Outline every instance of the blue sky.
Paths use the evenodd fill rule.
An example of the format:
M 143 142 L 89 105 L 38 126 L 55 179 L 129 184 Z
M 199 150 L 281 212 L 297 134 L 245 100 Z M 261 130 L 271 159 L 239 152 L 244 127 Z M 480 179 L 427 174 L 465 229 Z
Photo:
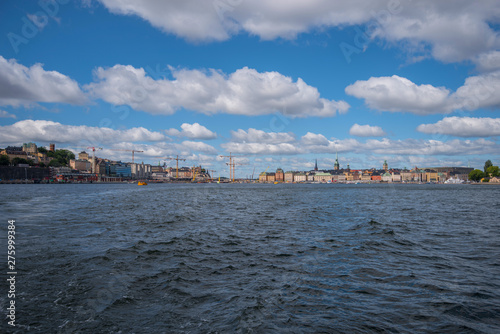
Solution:
M 317 157 L 320 168 L 331 169 L 338 150 L 342 168 L 349 163 L 352 168 L 381 168 L 385 159 L 391 167 L 438 166 L 448 165 L 482 167 L 486 158 L 500 164 L 500 120 L 498 116 L 500 80 L 500 4 L 496 1 L 440 1 L 381 0 L 369 1 L 272 1 L 255 0 L 173 1 L 90 0 L 10 1 L 0 3 L 0 147 L 32 141 L 44 146 L 54 141 L 57 147 L 78 151 L 87 146 L 103 147 L 98 156 L 131 161 L 131 155 L 118 149 L 144 150 L 135 159 L 156 165 L 161 157 L 179 155 L 187 159 L 186 165 L 202 165 L 224 175 L 229 172 L 224 159 L 217 157 L 232 152 L 243 165 L 237 167 L 237 177 L 245 177 L 266 169 L 309 170 Z

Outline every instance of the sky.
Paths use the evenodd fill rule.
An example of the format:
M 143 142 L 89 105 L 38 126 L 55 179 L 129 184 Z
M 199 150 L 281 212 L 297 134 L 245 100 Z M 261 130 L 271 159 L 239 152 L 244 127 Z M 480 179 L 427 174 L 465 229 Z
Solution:
M 32 142 L 44 147 L 51 143 L 76 153 L 97 146 L 96 156 L 131 162 L 131 150 L 144 151 L 135 154 L 135 162 L 175 166 L 175 161 L 164 158 L 179 156 L 186 166 L 200 165 L 222 176 L 229 176 L 227 154 L 235 155 L 237 177 L 255 177 L 264 170 L 311 170 L 317 158 L 319 169 L 332 169 L 337 153 L 342 168 L 349 164 L 351 169 L 380 168 L 386 159 L 390 168 L 452 166 L 469 166 L 481 169 L 488 158 L 497 166 L 500 162 L 500 3 L 496 1 L 373 0 L 369 1 L 308 0 L 207 0 L 162 1 L 116 0 L 7 0 L 0 3 L 0 147 Z

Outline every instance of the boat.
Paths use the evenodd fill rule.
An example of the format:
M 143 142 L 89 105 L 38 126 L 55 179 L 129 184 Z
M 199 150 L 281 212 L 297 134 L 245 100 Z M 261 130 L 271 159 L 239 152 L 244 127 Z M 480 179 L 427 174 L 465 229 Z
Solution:
M 460 184 L 464 183 L 464 180 L 463 180 L 456 178 L 451 178 L 447 180 L 443 183 L 448 184 Z
M 139 181 L 138 184 L 140 186 L 148 185 L 148 183 L 144 181 Z

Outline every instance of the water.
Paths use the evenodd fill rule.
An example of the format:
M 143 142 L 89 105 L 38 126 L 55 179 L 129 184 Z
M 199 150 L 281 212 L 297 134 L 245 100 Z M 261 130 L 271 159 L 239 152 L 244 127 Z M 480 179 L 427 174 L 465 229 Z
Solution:
M 7 219 L 15 218 L 17 235 L 16 328 L 7 327 L 7 319 L 2 322 L 3 328 L 16 333 L 375 333 L 500 333 L 500 187 L 455 185 L 323 185 L 153 184 L 143 187 L 127 184 L 77 185 L 0 185 L 1 249 L 6 253 Z M 2 311 L 7 308 L 6 286 L 0 296 Z M 1 261 L 2 278 L 8 270 L 6 260 Z

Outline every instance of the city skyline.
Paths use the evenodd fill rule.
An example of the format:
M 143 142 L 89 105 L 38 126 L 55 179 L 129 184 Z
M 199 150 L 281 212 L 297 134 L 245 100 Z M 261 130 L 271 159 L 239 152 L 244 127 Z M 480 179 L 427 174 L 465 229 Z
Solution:
M 318 1 L 315 6 L 306 6 L 297 0 L 272 5 L 259 1 L 185 1 L 182 7 L 174 3 L 136 2 L 113 0 L 68 2 L 61 1 L 8 1 L 1 5 L 0 82 L 0 148 L 35 141 L 40 147 L 55 142 L 57 147 L 77 151 L 82 147 L 102 147 L 99 157 L 125 161 L 131 160 L 128 150 L 145 151 L 136 154 L 136 160 L 155 165 L 160 157 L 182 155 L 188 165 L 202 165 L 229 176 L 228 160 L 219 156 L 233 154 L 242 165 L 236 168 L 236 177 L 245 177 L 270 165 L 290 170 L 311 170 L 318 158 L 318 169 L 333 169 L 337 152 L 341 168 L 349 164 L 352 169 L 381 168 L 385 159 L 393 167 L 438 166 L 469 166 L 481 169 L 486 159 L 499 163 L 500 99 L 495 93 L 500 87 L 500 42 L 496 1 L 486 1 L 479 4 L 396 1 L 374 1 L 360 9 L 358 3 L 341 4 L 335 1 Z

